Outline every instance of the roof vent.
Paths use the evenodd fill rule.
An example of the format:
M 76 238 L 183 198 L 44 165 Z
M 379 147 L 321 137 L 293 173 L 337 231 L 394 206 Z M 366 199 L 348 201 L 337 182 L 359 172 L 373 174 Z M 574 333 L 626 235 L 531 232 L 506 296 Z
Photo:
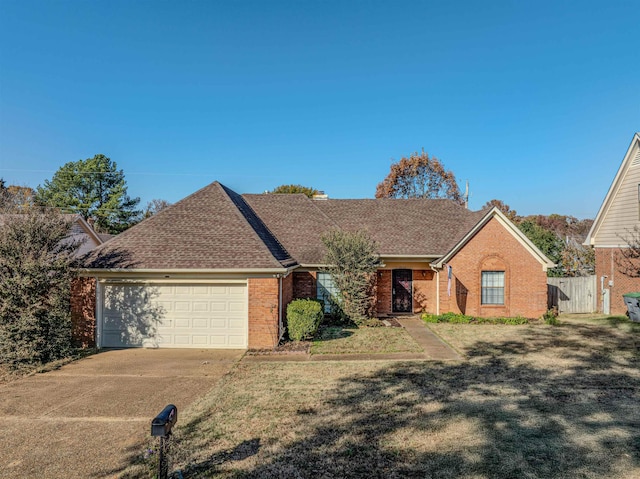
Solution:
M 328 195 L 323 192 L 325 191 L 318 191 L 318 193 L 313 195 L 312 199 L 315 200 L 326 200 L 328 199 Z

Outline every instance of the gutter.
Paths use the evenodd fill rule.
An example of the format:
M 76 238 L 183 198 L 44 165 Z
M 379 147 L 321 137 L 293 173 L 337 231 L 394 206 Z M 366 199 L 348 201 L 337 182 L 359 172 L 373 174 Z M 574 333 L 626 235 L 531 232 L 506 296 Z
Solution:
M 299 265 L 286 268 L 249 268 L 227 269 L 197 269 L 199 268 L 188 269 L 183 268 L 177 269 L 158 269 L 142 268 L 138 269 L 128 268 L 78 268 L 79 272 L 85 275 L 91 275 L 107 273 L 114 274 L 155 274 L 160 275 L 173 274 L 177 275 L 190 274 L 247 274 L 251 273 L 262 274 L 283 274 L 288 275 L 290 272 L 299 267 Z

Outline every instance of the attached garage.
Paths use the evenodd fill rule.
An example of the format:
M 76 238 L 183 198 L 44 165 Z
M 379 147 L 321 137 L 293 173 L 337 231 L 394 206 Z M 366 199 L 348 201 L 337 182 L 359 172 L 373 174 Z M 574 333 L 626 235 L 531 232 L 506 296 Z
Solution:
M 248 304 L 246 283 L 196 283 L 192 284 L 178 283 L 138 283 L 111 281 L 102 283 L 99 288 L 99 347 L 215 348 L 242 349 L 248 347 Z

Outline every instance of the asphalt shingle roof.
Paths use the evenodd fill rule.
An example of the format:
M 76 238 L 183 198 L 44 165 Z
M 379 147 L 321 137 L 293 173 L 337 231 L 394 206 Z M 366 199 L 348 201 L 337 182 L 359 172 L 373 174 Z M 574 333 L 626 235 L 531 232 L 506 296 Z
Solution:
M 214 182 L 182 200 L 120 234 L 92 251 L 85 261 L 85 266 L 91 268 L 178 269 L 278 269 L 295 263 L 271 235 L 258 218 L 245 209 L 243 214 L 243 201 L 241 197 L 218 182 Z
M 485 215 L 486 211 L 472 212 L 450 200 L 442 199 L 374 199 L 332 200 L 315 201 L 318 208 L 337 222 L 341 229 L 349 231 L 364 230 L 377 241 L 381 255 L 400 255 L 441 256 L 448 252 Z
M 449 200 L 407 199 L 313 200 L 303 195 L 269 194 L 238 194 L 217 182 L 215 182 L 115 237 L 91 252 L 85 266 L 94 268 L 179 269 L 246 269 L 281 268 L 301 264 L 322 264 L 325 252 L 321 236 L 332 229 L 365 230 L 378 242 L 380 255 L 432 256 L 439 257 L 447 253 L 485 215 L 485 211 L 472 212 Z

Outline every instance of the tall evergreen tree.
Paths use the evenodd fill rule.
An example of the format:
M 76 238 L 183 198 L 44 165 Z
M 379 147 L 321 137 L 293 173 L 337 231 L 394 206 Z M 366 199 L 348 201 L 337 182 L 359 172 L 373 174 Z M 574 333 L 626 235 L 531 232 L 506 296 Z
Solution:
M 122 232 L 140 220 L 141 212 L 137 209 L 140 199 L 130 197 L 127 192 L 127 188 L 123 170 L 118 170 L 116 162 L 99 153 L 92 158 L 65 163 L 54 175 L 51 181 L 46 180 L 43 186 L 38 187 L 36 193 L 36 200 L 38 204 L 58 208 L 62 211 L 81 214 L 85 219 L 94 218 L 96 227 L 99 231 L 115 234 Z

